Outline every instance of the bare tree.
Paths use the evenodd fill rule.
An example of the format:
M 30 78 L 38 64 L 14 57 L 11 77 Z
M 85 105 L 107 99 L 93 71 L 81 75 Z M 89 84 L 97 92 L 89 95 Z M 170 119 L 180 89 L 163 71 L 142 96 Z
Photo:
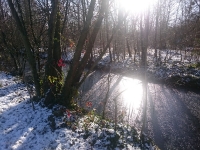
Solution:
M 21 5 L 20 4 L 18 0 L 16 1 L 18 8 L 19 14 L 16 10 L 12 1 L 13 0 L 7 0 L 8 3 L 13 17 L 15 19 L 17 27 L 21 34 L 22 40 L 27 53 L 28 60 L 32 73 L 36 89 L 37 96 L 41 96 L 40 89 L 41 87 L 38 73 L 37 71 L 35 57 L 32 48 L 30 40 L 29 41 L 27 30 L 25 26 L 24 19 L 22 15 Z

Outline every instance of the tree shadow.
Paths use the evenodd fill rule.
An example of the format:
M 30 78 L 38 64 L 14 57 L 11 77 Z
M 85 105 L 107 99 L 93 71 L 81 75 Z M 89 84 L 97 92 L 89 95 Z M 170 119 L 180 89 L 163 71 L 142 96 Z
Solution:
M 18 86 L 23 84 L 19 83 L 15 83 L 7 86 L 3 86 L 5 87 L 0 88 L 0 97 L 6 96 L 10 94 L 12 92 L 16 92 L 17 89 L 18 91 Z
M 108 79 L 108 74 L 106 73 L 107 74 L 100 72 L 96 71 L 98 72 L 93 73 L 93 75 L 87 79 L 88 80 L 84 83 L 83 84 L 81 88 L 82 94 L 81 92 L 80 98 L 81 100 L 77 103 L 82 107 L 87 109 L 91 109 L 95 108 L 97 113 L 100 114 L 102 113 L 103 107 L 103 103 L 105 102 L 105 98 L 108 90 L 108 82 L 107 77 Z M 110 103 L 111 96 L 110 98 L 110 95 L 115 91 L 116 91 L 117 86 L 121 80 L 122 78 L 122 76 L 120 76 L 112 75 L 111 84 L 110 89 L 108 94 L 109 96 L 108 98 Z M 93 102 L 92 103 L 92 108 L 87 108 L 85 105 L 87 101 Z
M 2 111 L 0 117 L 0 126 L 1 130 L 0 135 L 0 145 L 1 149 L 44 149 L 44 147 L 51 141 L 47 141 L 50 139 L 52 132 L 48 124 L 48 117 L 51 113 L 51 111 L 46 108 L 42 108 L 39 104 L 35 104 L 35 111 L 34 111 L 30 102 L 29 98 L 27 98 L 22 101 L 13 101 L 11 97 L 6 99 L 0 99 L 1 107 Z M 48 140 L 44 138 L 48 136 Z M 8 102 L 3 102 L 6 101 Z
M 97 82 L 105 77 L 106 73 L 100 71 L 96 71 L 92 73 L 86 78 L 86 79 L 83 83 L 80 88 L 80 91 L 83 93 L 87 93 Z
M 154 98 L 152 94 L 149 90 L 149 87 L 148 90 L 148 105 L 149 107 L 147 111 L 148 111 L 147 115 L 148 121 L 147 125 L 148 123 L 147 130 L 149 131 L 151 130 L 151 132 L 149 133 L 151 137 L 154 141 L 155 143 L 156 141 L 156 146 L 157 144 L 159 148 L 163 150 L 164 148 L 163 144 L 164 142 L 163 134 L 161 130 L 161 124 L 160 126 L 159 121 L 156 110 L 155 111 Z M 151 129 L 149 129 L 150 127 Z
M 51 137 L 51 131 L 48 125 L 48 116 L 52 112 L 46 108 L 42 108 L 39 104 L 35 104 L 35 110 L 34 112 L 30 101 L 30 97 L 25 86 L 21 83 L 16 83 L 14 77 L 3 74 L 0 74 L 2 76 L 1 81 L 4 84 L 0 91 L 1 94 L 0 101 L 0 149 L 44 149 L 44 146 L 50 142 L 44 139 L 45 133 L 48 133 L 47 136 Z
M 199 149 L 200 138 L 199 125 L 199 119 L 191 113 L 191 111 L 188 107 L 188 105 L 183 101 L 190 101 L 191 94 L 186 97 L 183 95 L 185 95 L 184 91 L 171 88 L 161 85 L 153 85 L 157 88 L 153 90 L 150 90 L 157 93 L 157 95 L 153 95 L 153 93 L 149 91 L 149 108 L 149 115 L 151 115 L 151 117 L 149 123 L 151 127 L 151 130 L 149 126 L 149 132 L 153 138 L 154 138 L 157 145 L 162 149 Z M 197 95 L 192 98 L 195 99 L 193 98 L 199 99 L 198 95 Z

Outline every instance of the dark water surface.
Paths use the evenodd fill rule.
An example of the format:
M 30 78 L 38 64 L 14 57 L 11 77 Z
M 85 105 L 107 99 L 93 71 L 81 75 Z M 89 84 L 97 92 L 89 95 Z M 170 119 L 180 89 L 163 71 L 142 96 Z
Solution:
M 179 90 L 165 86 L 166 85 L 149 83 L 148 86 L 147 113 L 146 129 L 146 133 L 150 136 L 161 149 L 170 149 L 185 150 L 200 149 L 200 94 L 183 90 Z M 80 89 L 80 97 L 79 104 L 87 109 L 86 102 L 92 102 L 92 108 L 95 108 L 98 113 L 102 114 L 104 103 L 107 99 L 105 115 L 109 118 L 114 119 L 115 113 L 117 111 L 117 121 L 123 121 L 123 122 L 134 126 L 140 130 L 141 124 L 142 109 L 143 99 L 143 94 L 142 81 L 140 80 L 127 77 L 119 75 L 110 74 L 97 71 L 88 77 Z

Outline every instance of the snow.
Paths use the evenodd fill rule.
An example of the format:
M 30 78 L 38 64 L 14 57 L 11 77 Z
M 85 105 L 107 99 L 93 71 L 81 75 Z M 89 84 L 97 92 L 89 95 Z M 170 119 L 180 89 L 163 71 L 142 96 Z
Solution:
M 13 77 L 5 73 L 0 72 L 0 149 L 5 150 L 23 150 L 27 149 L 32 150 L 48 150 L 52 149 L 57 150 L 76 150 L 78 149 L 83 150 L 92 149 L 96 150 L 111 149 L 143 149 L 141 148 L 150 149 L 156 149 L 156 146 L 152 146 L 152 144 L 145 141 L 143 145 L 138 135 L 134 134 L 136 129 L 116 124 L 117 130 L 115 133 L 114 129 L 114 123 L 112 123 L 105 121 L 103 126 L 101 120 L 96 116 L 91 117 L 91 115 L 83 117 L 76 118 L 76 121 L 70 122 L 71 128 L 66 125 L 67 116 L 56 117 L 52 115 L 52 110 L 45 107 L 42 107 L 42 103 L 34 103 L 35 107 L 34 111 L 32 107 L 26 86 L 16 77 Z M 55 129 L 51 127 L 51 126 L 55 120 Z M 65 127 L 61 126 L 65 123 Z
M 148 53 L 148 65 L 147 67 L 148 75 L 151 76 L 153 75 L 156 78 L 165 80 L 167 78 L 178 75 L 181 77 L 187 76 L 191 74 L 195 77 L 200 77 L 199 69 L 197 68 L 194 69 L 189 67 L 192 65 L 198 63 L 198 62 L 199 61 L 194 58 L 192 58 L 190 53 L 188 52 L 187 51 L 186 55 L 184 51 L 180 53 L 179 51 L 175 50 L 160 50 L 160 57 L 161 61 L 159 66 L 154 64 L 156 64 L 153 54 L 154 56 L 154 50 L 149 48 Z M 119 55 L 119 59 L 120 60 L 116 59 L 116 62 L 110 62 L 110 58 L 109 53 L 105 53 L 101 60 L 97 63 L 97 68 L 102 69 L 106 69 L 111 68 L 112 71 L 134 71 L 135 73 L 139 70 L 140 70 L 138 65 L 139 59 L 139 55 L 136 55 L 135 62 L 133 56 L 131 59 L 128 54 L 125 57 L 121 55 Z M 74 52 L 69 51 L 64 55 L 62 56 L 63 60 L 67 62 L 71 62 L 73 58 Z M 99 56 L 97 55 L 96 54 L 94 60 Z M 81 57 L 83 57 L 84 53 L 81 53 Z M 190 57 L 190 61 L 186 60 Z M 181 55 L 183 59 L 181 62 Z M 186 73 L 185 74 L 184 76 L 182 72 Z
M 160 50 L 160 62 L 159 66 L 155 61 L 153 54 L 154 56 L 154 50 L 149 49 L 147 59 L 148 63 L 147 70 L 147 77 L 150 79 L 155 79 L 161 81 L 165 81 L 174 77 L 178 77 L 181 81 L 181 85 L 185 85 L 185 83 L 191 84 L 192 86 L 195 82 L 195 86 L 200 87 L 200 71 L 198 67 L 194 67 L 200 62 L 196 59 L 195 58 L 191 58 L 190 54 L 186 54 L 183 50 L 180 54 L 180 52 L 176 50 Z M 98 64 L 97 68 L 109 68 L 113 71 L 129 73 L 131 72 L 135 74 L 135 75 L 140 74 L 141 74 L 138 62 L 139 58 L 138 54 L 136 57 L 137 62 L 134 62 L 134 59 L 129 57 L 127 54 L 123 60 L 120 55 L 120 59 L 115 62 L 110 63 L 110 60 L 109 53 L 106 53 L 103 57 Z M 189 57 L 190 61 L 186 60 L 187 57 Z M 181 61 L 181 55 L 183 59 L 184 58 L 186 58 Z

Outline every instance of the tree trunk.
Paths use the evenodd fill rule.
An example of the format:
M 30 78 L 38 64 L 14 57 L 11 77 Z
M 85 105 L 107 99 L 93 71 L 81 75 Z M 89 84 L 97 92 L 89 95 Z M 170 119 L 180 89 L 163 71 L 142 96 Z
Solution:
M 95 3 L 97 1 L 93 0 L 92 0 L 90 4 L 89 12 L 88 15 L 86 19 L 86 23 L 78 42 L 74 56 L 73 62 L 71 66 L 67 76 L 65 80 L 64 86 L 62 90 L 62 101 L 61 103 L 68 107 L 71 107 L 73 103 L 73 99 L 75 95 L 76 96 L 78 90 L 80 79 L 87 63 L 90 58 L 90 54 L 91 54 L 94 43 L 102 23 L 102 19 L 103 21 L 105 11 L 106 3 L 107 0 L 102 0 L 101 6 L 100 10 L 99 15 L 96 22 L 94 26 L 90 37 L 88 43 L 84 56 L 80 62 L 79 63 L 81 52 L 81 51 L 86 40 L 86 38 L 90 29 L 91 19 L 93 15 Z
M 91 22 L 93 16 L 96 0 L 91 0 L 88 12 L 88 15 L 87 15 L 83 30 L 82 31 L 80 37 L 78 41 L 74 55 L 73 60 L 64 83 L 64 85 L 62 89 L 62 95 L 61 104 L 65 105 L 67 107 L 71 107 L 72 101 L 73 98 L 75 94 L 77 89 L 76 86 L 78 81 L 74 79 L 76 75 L 78 70 L 80 57 L 81 55 L 81 51 L 83 50 L 83 46 L 84 46 L 86 40 L 89 33 Z
M 142 67 L 144 68 L 142 68 L 144 76 L 143 85 L 143 91 L 144 89 L 143 96 L 143 123 L 141 131 L 141 134 L 144 133 L 146 127 L 147 113 L 147 85 L 148 87 L 147 78 L 147 74 L 146 76 L 147 68 L 147 52 L 148 44 L 149 28 L 149 7 L 148 9 L 148 14 L 147 12 L 146 17 L 144 21 L 145 23 L 144 42 L 142 48 Z
M 59 39 L 55 39 L 55 34 L 57 18 L 58 2 L 58 0 L 52 0 L 52 11 L 50 15 L 50 19 L 48 25 L 49 25 L 48 34 L 48 55 L 47 62 L 45 68 L 45 80 L 48 80 L 47 78 L 50 76 L 56 76 L 56 68 L 55 70 L 56 64 L 56 60 L 54 60 L 54 42 Z M 48 91 L 49 87 L 48 84 L 45 83 L 44 92 Z M 44 81 L 46 82 L 48 81 Z
M 158 13 L 159 15 L 158 10 L 157 11 L 156 16 L 156 21 L 155 32 L 154 43 L 155 53 L 154 51 L 154 56 L 156 60 L 157 63 L 157 37 L 158 23 Z M 159 7 L 159 1 L 158 4 L 157 9 L 158 9 L 160 8 Z
M 40 89 L 41 88 L 40 85 L 40 81 L 39 76 L 37 72 L 36 63 L 34 55 L 32 52 L 33 50 L 31 47 L 30 41 L 29 41 L 27 32 L 25 28 L 25 25 L 23 24 L 23 20 L 21 21 L 15 8 L 14 7 L 14 3 L 13 5 L 12 0 L 7 0 L 10 8 L 11 10 L 12 15 L 16 22 L 17 26 L 17 28 L 18 28 L 20 32 L 22 37 L 22 41 L 26 50 L 28 59 L 27 59 L 29 63 L 32 73 L 33 77 L 36 90 L 36 93 L 39 98 L 41 96 Z
M 108 17 L 108 6 L 110 5 L 107 5 L 106 12 L 105 11 L 105 16 L 106 30 L 106 37 L 108 43 L 109 40 L 109 30 Z M 109 46 L 108 50 L 109 49 L 110 63 L 112 62 L 112 54 L 110 44 Z
M 48 105 L 52 103 L 57 103 L 59 102 L 55 100 L 59 97 L 57 97 L 61 90 L 62 82 L 61 84 L 62 78 L 62 65 L 63 65 L 61 60 L 61 34 L 60 17 L 60 13 L 58 8 L 59 6 L 58 1 L 54 1 L 53 6 L 54 4 L 53 8 L 49 23 L 49 41 L 48 54 L 48 58 L 45 70 L 44 88 L 45 94 L 46 92 L 45 104 Z M 59 60 L 62 63 L 60 64 L 59 65 Z
M 130 59 L 132 56 L 130 48 L 130 45 L 128 39 L 129 38 L 126 38 L 127 46 L 128 51 Z
M 147 17 L 145 19 L 145 28 L 143 33 L 142 22 L 141 20 L 141 26 L 140 24 L 141 28 L 141 40 L 142 54 L 141 67 L 144 67 L 145 68 L 147 64 L 146 65 L 147 61 L 147 54 L 148 42 L 149 28 L 149 16 L 147 13 Z

